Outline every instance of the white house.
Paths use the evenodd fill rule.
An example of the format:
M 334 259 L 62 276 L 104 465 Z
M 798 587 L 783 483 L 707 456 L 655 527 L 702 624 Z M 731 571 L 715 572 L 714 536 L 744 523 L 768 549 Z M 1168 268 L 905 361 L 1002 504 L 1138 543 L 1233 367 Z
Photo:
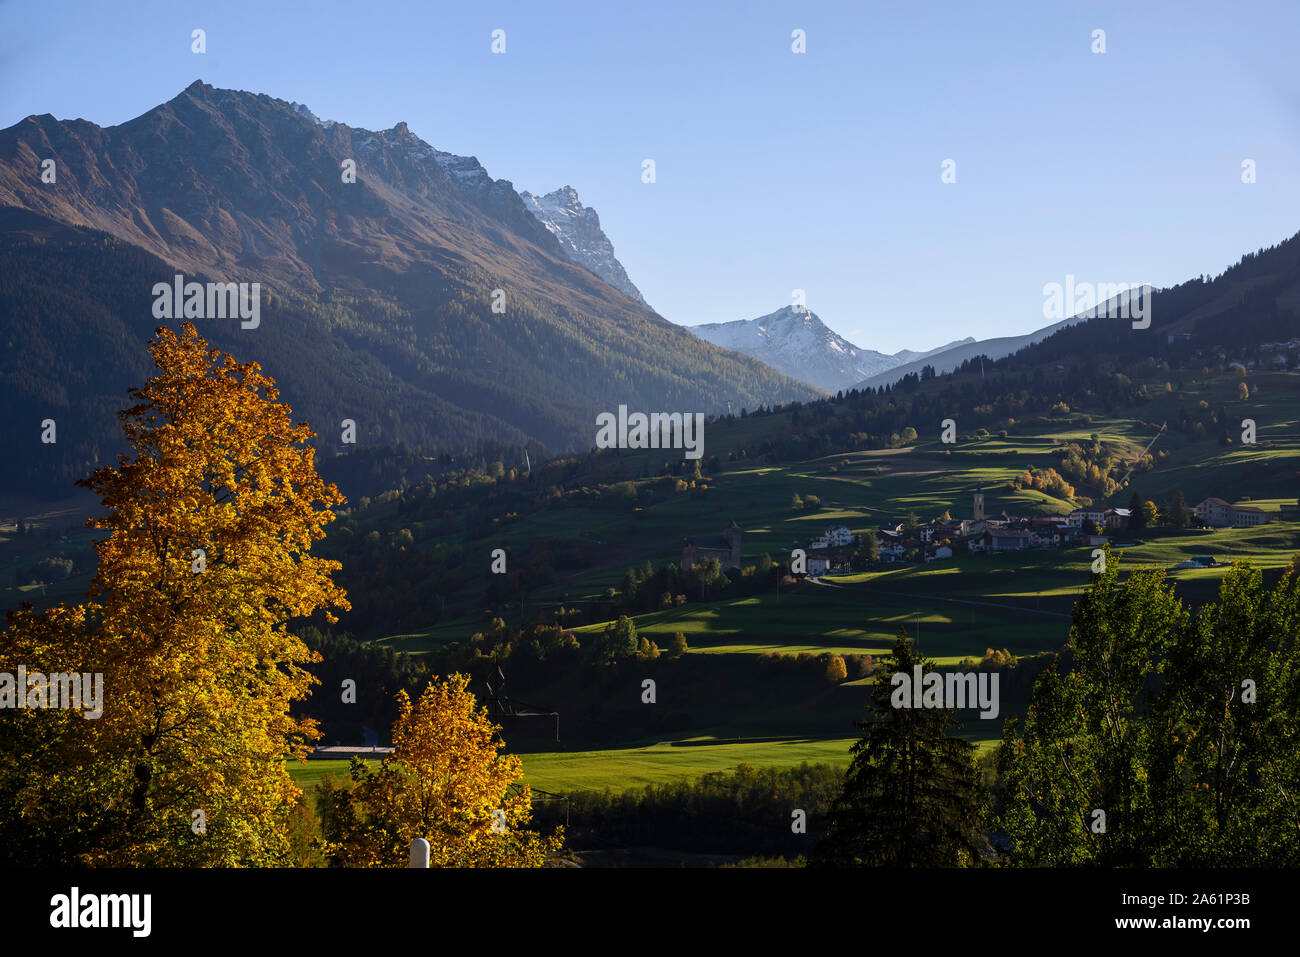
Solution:
M 1091 521 L 1101 527 L 1105 522 L 1106 516 L 1106 510 L 1092 507 L 1077 509 L 1070 513 L 1067 520 L 1074 527 L 1081 527 L 1085 521 Z
M 844 526 L 833 526 L 825 530 L 822 537 L 827 540 L 828 546 L 841 547 L 845 547 L 853 544 L 853 535 L 850 529 Z
M 817 576 L 825 573 L 829 569 L 830 565 L 829 560 L 825 558 L 809 557 L 807 560 L 807 572 L 809 576 Z
M 932 561 L 952 558 L 953 554 L 952 550 L 949 546 L 941 544 L 935 547 L 926 549 L 925 560 L 927 563 Z
M 1219 498 L 1211 497 L 1204 500 L 1195 507 L 1195 513 L 1200 521 L 1213 527 L 1249 527 L 1269 523 L 1270 514 L 1252 506 L 1235 506 Z

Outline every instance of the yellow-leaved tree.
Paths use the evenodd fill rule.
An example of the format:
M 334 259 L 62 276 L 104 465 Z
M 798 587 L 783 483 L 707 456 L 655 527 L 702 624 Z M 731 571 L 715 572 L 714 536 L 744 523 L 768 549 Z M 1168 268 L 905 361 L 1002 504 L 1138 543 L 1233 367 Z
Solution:
M 530 794 L 518 756 L 497 754 L 502 744 L 485 708 L 478 708 L 466 676 L 457 674 L 428 685 L 414 706 L 404 692 L 397 694 L 400 712 L 392 731 L 393 751 L 373 770 L 360 760 L 352 761 L 350 789 L 324 786 L 323 828 L 327 855 L 336 866 L 407 866 L 411 842 L 419 837 L 429 841 L 431 867 L 538 867 L 563 844 L 562 830 L 547 838 L 525 828 L 531 817 Z
M 8 630 L 0 641 L 0 670 L 103 672 L 103 715 L 95 720 L 55 709 L 0 712 L 0 733 L 16 743 L 0 771 L 0 855 L 32 864 L 235 866 L 290 863 L 287 821 L 300 793 L 287 774 L 284 758 L 301 754 L 317 734 L 314 721 L 291 718 L 290 702 L 306 698 L 315 679 L 302 666 L 320 659 L 285 627 L 291 618 L 350 606 L 330 576 L 339 565 L 308 554 L 343 497 L 315 473 L 310 427 L 293 422 L 273 383 L 255 363 L 242 364 L 208 345 L 188 322 L 179 333 L 160 327 L 149 346 L 159 373 L 131 395 L 138 404 L 118 414 L 134 454 L 80 482 L 100 495 L 108 513 L 87 523 L 108 533 L 97 543 L 98 571 L 85 604 L 37 613 L 29 606 L 8 615 Z

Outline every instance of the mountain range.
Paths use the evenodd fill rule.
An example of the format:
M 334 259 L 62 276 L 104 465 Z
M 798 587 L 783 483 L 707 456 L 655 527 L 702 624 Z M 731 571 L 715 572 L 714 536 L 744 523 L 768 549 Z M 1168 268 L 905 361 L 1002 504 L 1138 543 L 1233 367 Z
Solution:
M 940 375 L 982 357 L 1040 364 L 1052 376 L 1118 333 L 1137 350 L 1239 349 L 1290 333 L 1300 280 L 1295 240 L 1247 257 L 1216 281 L 1194 280 L 1157 295 L 1156 328 L 1141 332 L 1077 317 L 1022 335 L 887 355 L 851 344 L 807 310 L 786 307 L 756 319 L 683 328 L 648 310 L 592 211 L 569 186 L 537 198 L 489 175 L 477 159 L 436 149 L 401 123 L 379 132 L 319 119 L 303 104 L 195 83 L 171 100 L 117 127 L 34 115 L 0 132 L 0 337 L 10 357 L 0 369 L 0 408 L 11 428 L 10 454 L 0 459 L 0 489 L 55 497 L 122 448 L 116 412 L 150 373 L 146 342 L 156 325 L 153 288 L 174 278 L 261 283 L 262 322 L 253 330 L 232 319 L 195 320 L 212 345 L 263 365 L 299 417 L 313 423 L 328 452 L 405 447 L 423 461 L 521 461 L 525 447 L 538 454 L 591 448 L 596 416 L 619 408 L 704 413 L 814 399 L 826 392 L 890 385 L 931 365 Z M 357 447 L 339 448 L 339 425 L 346 418 L 356 422 Z M 58 421 L 58 443 L 39 440 L 45 419 Z
M 0 406 L 17 421 L 60 419 L 59 444 L 42 447 L 35 429 L 22 429 L 0 477 L 48 493 L 51 475 L 71 476 L 114 450 L 120 431 L 113 414 L 147 370 L 145 342 L 153 331 L 152 288 L 182 272 L 187 280 L 262 283 L 262 321 L 255 331 L 223 318 L 196 321 L 201 333 L 242 360 L 256 359 L 279 382 L 283 396 L 334 447 L 341 418 L 356 420 L 358 446 L 408 445 L 462 454 L 496 448 L 562 451 L 591 447 L 596 415 L 625 404 L 634 409 L 711 412 L 815 397 L 817 391 L 752 359 L 707 344 L 579 263 L 535 211 L 564 205 L 527 202 L 506 180 L 492 178 L 475 158 L 437 150 L 401 123 L 379 132 L 319 119 L 307 107 L 261 94 L 219 89 L 197 81 L 173 99 L 117 127 L 32 115 L 0 133 L 0 337 L 17 359 L 0 371 Z M 576 224 L 599 224 L 577 208 Z
M 863 380 L 921 358 L 975 341 L 968 338 L 925 352 L 906 350 L 890 355 L 856 346 L 828 328 L 815 313 L 803 307 L 787 306 L 755 319 L 691 326 L 691 332 L 716 345 L 756 358 L 780 372 L 830 393 L 854 387 Z

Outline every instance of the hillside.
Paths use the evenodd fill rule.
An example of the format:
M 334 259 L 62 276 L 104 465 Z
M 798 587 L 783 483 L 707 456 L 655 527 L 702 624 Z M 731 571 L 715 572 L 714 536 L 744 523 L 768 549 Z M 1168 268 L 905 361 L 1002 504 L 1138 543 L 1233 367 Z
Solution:
M 939 374 L 951 372 L 967 361 L 982 356 L 986 359 L 999 359 L 1013 354 L 1050 336 L 1059 330 L 1084 320 L 1077 317 L 1055 323 L 1025 335 L 980 340 L 968 339 L 917 357 L 866 377 L 853 385 L 858 388 L 876 388 L 892 384 L 909 375 L 919 375 L 927 366 Z

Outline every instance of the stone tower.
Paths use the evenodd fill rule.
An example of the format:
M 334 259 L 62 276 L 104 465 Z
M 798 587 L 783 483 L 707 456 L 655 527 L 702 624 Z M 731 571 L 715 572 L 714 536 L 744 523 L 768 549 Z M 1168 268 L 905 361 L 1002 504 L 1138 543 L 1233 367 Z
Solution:
M 982 486 L 979 486 L 974 494 L 973 513 L 973 521 L 981 521 L 985 520 L 985 511 L 984 494 L 982 490 Z
M 738 525 L 733 520 L 725 531 L 723 536 L 725 540 L 730 547 L 731 552 L 730 561 L 730 567 L 741 568 L 741 557 L 740 550 L 742 531 Z

